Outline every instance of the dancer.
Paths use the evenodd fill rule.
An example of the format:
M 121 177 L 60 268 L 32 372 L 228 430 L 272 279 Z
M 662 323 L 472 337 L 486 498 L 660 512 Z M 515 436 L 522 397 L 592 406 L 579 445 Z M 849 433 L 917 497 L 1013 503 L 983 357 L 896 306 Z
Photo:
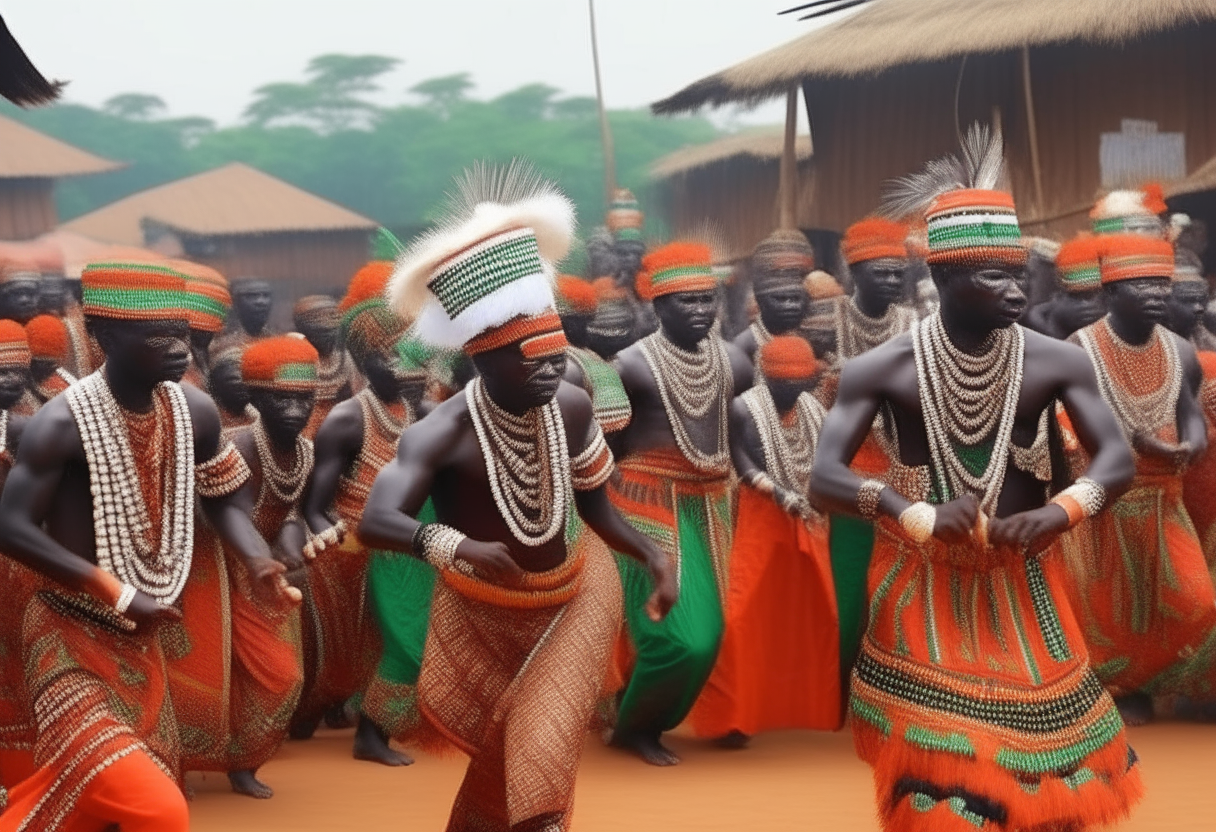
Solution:
M 273 309 L 274 298 L 273 289 L 269 281 L 257 278 L 245 278 L 233 282 L 230 288 L 234 310 L 237 316 L 237 327 L 232 331 L 224 334 L 214 340 L 211 347 L 211 352 L 216 355 L 232 347 L 242 348 L 274 334 L 267 326 Z
M 726 622 L 722 648 L 711 679 L 691 716 L 697 735 L 716 738 L 726 747 L 739 747 L 760 731 L 786 729 L 838 729 L 842 723 L 837 613 L 828 548 L 827 523 L 809 504 L 810 471 L 825 411 L 810 392 L 819 366 L 808 343 L 798 336 L 775 336 L 761 347 L 756 359 L 765 379 L 736 399 L 731 406 L 731 452 L 741 482 L 725 606 Z
M 219 410 L 223 430 L 227 433 L 251 424 L 257 419 L 257 412 L 250 403 L 249 391 L 241 376 L 242 351 L 237 348 L 232 348 L 224 352 L 217 354 L 212 361 L 208 380 L 208 390 Z
M 62 320 L 51 315 L 44 314 L 33 317 L 26 326 L 26 333 L 31 355 L 29 370 L 29 392 L 37 401 L 40 406 L 68 388 L 77 379 L 63 366 L 70 358 L 70 337 L 66 326 Z
M 1054 542 L 1065 529 L 1100 511 L 1130 481 L 1131 458 L 1081 351 L 1015 325 L 1025 306 L 1025 257 L 1013 202 L 1008 193 L 991 190 L 1001 178 L 1002 142 L 974 126 L 967 136 L 965 163 L 950 158 L 904 184 L 894 210 L 904 214 L 926 203 L 930 264 L 941 308 L 907 334 L 845 364 L 836 404 L 824 423 L 812 473 L 811 492 L 835 510 L 877 519 L 877 536 L 870 573 L 870 620 L 851 689 L 852 726 L 858 755 L 872 767 L 883 829 L 894 831 L 1081 829 L 1122 819 L 1141 794 L 1140 776 L 1116 707 L 1089 667 L 1082 635 L 1062 592 L 1063 574 Z M 1060 399 L 1093 458 L 1086 476 L 1048 502 L 1045 485 L 1032 471 L 1041 418 Z M 848 468 L 881 407 L 890 411 L 898 428 L 898 451 L 911 467 L 904 481 L 863 480 Z
M 1055 266 L 1058 277 L 1058 292 L 1053 298 L 1032 308 L 1026 315 L 1026 326 L 1049 337 L 1065 340 L 1078 330 L 1096 322 L 1105 315 L 1105 300 L 1101 285 L 1099 261 L 1103 239 L 1092 235 L 1080 235 L 1061 246 L 1056 256 Z
M 387 307 L 380 292 L 373 298 L 353 306 L 342 322 L 344 339 L 359 372 L 368 380 L 368 386 L 352 399 L 335 406 L 317 434 L 315 479 L 303 513 L 314 535 L 312 545 L 318 556 L 309 571 L 309 588 L 304 609 L 305 649 L 305 689 L 291 727 L 294 738 L 310 735 L 327 710 L 339 707 L 368 687 L 381 654 L 380 638 L 368 589 L 371 552 L 354 536 L 376 475 L 394 457 L 400 432 L 414 421 L 429 378 L 421 368 L 404 369 L 397 353 L 397 343 L 406 331 L 406 322 Z M 388 748 L 386 730 L 364 712 L 359 718 L 354 747 L 354 758 L 402 766 L 413 760 Z M 430 588 L 419 612 L 425 618 Z M 407 605 L 412 598 L 393 599 Z M 415 561 L 410 566 L 426 567 Z
M 355 369 L 346 348 L 339 344 L 339 328 L 341 317 L 336 300 L 327 295 L 309 295 L 297 301 L 293 309 L 293 320 L 296 331 L 302 334 L 317 351 L 320 358 L 316 404 L 313 410 L 313 415 L 305 434 L 310 439 L 314 438 L 325 418 L 336 404 L 351 397 L 354 389 Z
M 429 726 L 472 757 L 449 821 L 448 830 L 567 830 L 579 758 L 621 614 L 619 582 L 602 541 L 647 563 L 657 586 L 647 607 L 660 619 L 675 600 L 674 578 L 661 552 L 614 513 L 601 488 L 613 464 L 585 392 L 561 380 L 567 343 L 552 303 L 551 264 L 565 255 L 573 229 L 573 205 L 553 187 L 515 166 L 505 172 L 476 168 L 458 184 L 459 201 L 434 233 L 423 237 L 401 260 L 390 291 L 395 310 L 410 318 L 422 303 L 417 335 L 441 346 L 463 345 L 481 372 L 465 389 L 403 432 L 397 458 L 381 472 L 368 500 L 358 534 L 365 544 L 410 552 L 439 570 L 418 691 L 419 706 Z M 420 525 L 414 518 L 430 493 L 439 522 Z
M 182 260 L 171 260 L 164 264 L 182 274 L 186 281 L 186 301 L 191 333 L 190 353 L 192 360 L 182 381 L 206 391 L 210 368 L 210 348 L 216 334 L 222 331 L 232 303 L 226 278 L 216 270 L 204 265 Z
M 853 293 L 839 302 L 836 307 L 834 353 L 839 364 L 870 350 L 909 330 L 916 318 L 914 310 L 902 303 L 905 296 L 905 273 L 908 269 L 907 228 L 904 224 L 871 216 L 847 228 L 842 243 L 842 251 L 853 282 Z
M 757 320 L 735 337 L 734 342 L 754 364 L 758 366 L 757 353 L 774 336 L 796 333 L 806 316 L 811 301 L 804 284 L 806 276 L 814 269 L 814 253 L 802 232 L 795 230 L 777 230 L 755 247 L 750 264 L 752 287 L 759 313 Z M 757 369 L 755 378 L 757 383 L 763 382 L 763 372 Z
M 596 419 L 607 436 L 620 431 L 630 423 L 631 411 L 628 398 L 615 368 L 590 348 L 589 327 L 596 318 L 599 302 L 597 291 L 592 284 L 569 275 L 563 275 L 558 277 L 556 297 L 557 309 L 570 345 L 567 350 L 566 380 L 584 389 L 592 399 Z
M 1153 718 L 1152 701 L 1145 689 L 1157 674 L 1192 654 L 1216 623 L 1216 597 L 1197 536 L 1183 504 L 1182 473 L 1206 450 L 1207 427 L 1196 399 L 1202 376 L 1193 347 L 1160 324 L 1166 319 L 1174 259 L 1170 243 L 1144 235 L 1124 234 L 1104 238 L 1100 273 L 1110 313 L 1099 322 L 1077 332 L 1072 339 L 1084 348 L 1094 366 L 1102 393 L 1136 454 L 1136 479 L 1111 510 L 1075 533 L 1080 552 L 1073 564 L 1073 605 L 1085 630 L 1096 672 L 1116 696 L 1126 721 L 1136 725 Z
M 595 279 L 592 284 L 597 294 L 596 314 L 587 327 L 587 347 L 602 359 L 612 361 L 618 353 L 636 341 L 636 309 L 627 291 L 616 284 L 612 278 L 602 277 Z
M 637 661 L 620 701 L 612 744 L 632 751 L 653 765 L 675 765 L 680 759 L 661 743 L 661 733 L 674 729 L 688 713 L 714 665 L 723 626 L 720 593 L 723 586 L 732 524 L 728 410 L 731 400 L 752 385 L 751 365 L 741 351 L 712 334 L 719 304 L 708 246 L 677 241 L 648 254 L 638 280 L 640 296 L 652 302 L 661 325 L 659 331 L 621 352 L 616 361 L 635 416 L 620 438 L 619 479 L 614 478 L 609 491 L 614 506 L 638 529 L 656 540 L 679 570 L 680 601 L 670 616 L 658 623 L 644 613 L 652 585 L 646 573 L 629 560 L 618 558 L 625 599 L 626 624 Z
M 40 769 L 11 791 L 0 829 L 92 829 L 116 825 L 126 832 L 187 830 L 187 806 L 178 785 L 178 733 L 167 696 L 162 635 L 181 617 L 175 606 L 190 567 L 196 492 L 208 521 L 229 545 L 251 558 L 264 555 L 264 545 L 232 498 L 230 474 L 240 461 L 232 447 L 221 447 L 218 415 L 207 396 L 176 384 L 188 364 L 184 280 L 170 269 L 142 264 L 108 263 L 88 266 L 83 273 L 84 312 L 106 356 L 105 367 L 50 401 L 26 427 L 18 457 L 0 500 L 0 550 L 39 572 L 46 583 L 26 608 L 22 632 L 29 709 L 38 719 L 34 755 Z M 267 571 L 267 581 L 281 580 L 281 571 Z

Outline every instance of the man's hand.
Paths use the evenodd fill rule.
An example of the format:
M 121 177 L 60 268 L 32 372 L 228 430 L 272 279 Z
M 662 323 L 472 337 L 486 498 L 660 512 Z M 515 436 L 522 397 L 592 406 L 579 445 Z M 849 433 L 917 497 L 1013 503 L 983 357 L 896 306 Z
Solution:
M 296 605 L 302 601 L 302 592 L 297 588 L 289 585 L 285 576 L 287 568 L 281 561 L 267 557 L 257 557 L 248 559 L 247 566 L 256 593 L 267 600 L 284 599 Z
M 974 539 L 972 534 L 976 527 L 980 509 L 977 500 L 969 494 L 941 505 L 937 506 L 933 536 L 949 544 L 962 544 L 970 542 Z
M 776 486 L 772 497 L 783 510 L 788 514 L 795 517 L 806 518 L 810 513 L 810 504 L 806 497 Z
M 162 605 L 159 601 L 138 590 L 124 615 L 136 624 L 136 632 L 143 633 L 153 631 L 159 624 L 179 621 L 183 618 L 181 612 L 175 607 Z
M 273 549 L 274 560 L 282 564 L 287 572 L 293 572 L 304 569 L 306 565 L 306 561 L 303 552 L 291 551 L 282 546 L 276 545 Z
M 1188 441 L 1176 445 L 1165 441 L 1152 434 L 1142 433 L 1134 436 L 1132 442 L 1133 447 L 1138 453 L 1165 461 L 1173 468 L 1177 470 L 1182 470 L 1194 463 L 1201 453 L 1201 449 L 1194 447 Z
M 459 545 L 455 554 L 455 558 L 468 564 L 479 578 L 506 587 L 512 587 L 519 584 L 523 576 L 523 571 L 511 556 L 508 546 L 501 542 L 481 542 L 466 537 Z
M 998 518 L 990 521 L 989 538 L 992 546 L 1010 546 L 1029 556 L 1035 555 L 1047 549 L 1069 526 L 1068 513 L 1060 506 L 1052 502 L 1040 508 L 1018 513 L 1006 518 Z
M 655 548 L 649 562 L 649 570 L 655 587 L 645 606 L 648 617 L 655 622 L 663 621 L 678 599 L 678 588 L 675 570 L 671 561 L 664 552 Z

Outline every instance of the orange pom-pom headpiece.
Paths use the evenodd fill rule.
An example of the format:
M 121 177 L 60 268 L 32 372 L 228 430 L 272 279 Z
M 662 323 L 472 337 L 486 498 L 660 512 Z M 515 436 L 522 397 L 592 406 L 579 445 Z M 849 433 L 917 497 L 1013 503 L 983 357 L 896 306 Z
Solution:
M 341 313 L 347 313 L 355 306 L 370 300 L 382 300 L 394 267 L 392 261 L 371 261 L 360 268 L 351 279 L 346 294 L 338 305 Z
M 598 305 L 599 299 L 595 288 L 591 283 L 570 275 L 559 275 L 557 279 L 555 298 L 557 311 L 562 315 L 572 314 L 585 315 L 593 315 Z
M 760 349 L 759 362 L 761 370 L 766 378 L 772 380 L 803 380 L 811 378 L 817 372 L 818 363 L 813 351 L 807 341 L 798 336 L 778 336 L 773 338 Z
M 906 224 L 878 217 L 868 217 L 848 227 L 841 242 L 841 249 L 848 264 L 852 265 L 859 262 L 884 258 L 905 260 L 908 256 L 907 240 L 908 228 Z
M 31 351 L 28 343 L 26 331 L 21 325 L 13 320 L 0 320 L 0 366 L 9 367 L 21 367 L 28 368 L 31 360 Z
M 1173 246 L 1165 240 L 1138 234 L 1111 235 L 1103 239 L 1100 265 L 1102 285 L 1124 280 L 1151 277 L 1172 278 L 1174 271 L 1174 255 Z
M 1069 292 L 1084 292 L 1099 288 L 1102 282 L 1100 266 L 1102 239 L 1088 234 L 1082 234 L 1062 245 L 1056 256 L 1055 261 L 1062 288 Z
M 711 250 L 708 246 L 700 243 L 676 241 L 657 249 L 643 257 L 641 270 L 636 277 L 637 294 L 644 300 L 651 301 L 660 296 L 681 292 L 702 291 L 716 288 L 719 282 L 713 273 Z
M 52 359 L 61 365 L 70 357 L 70 339 L 68 331 L 62 320 L 55 316 L 43 314 L 33 317 L 25 326 L 29 353 L 32 358 Z
M 253 343 L 246 348 L 241 359 L 241 371 L 244 382 L 252 388 L 291 392 L 310 392 L 316 390 L 319 356 L 315 348 L 301 336 L 283 335 L 264 339 Z
M 1159 184 L 1151 184 L 1141 189 L 1115 190 L 1098 200 L 1090 213 L 1094 233 L 1101 235 L 1136 233 L 1155 237 L 1164 235 L 1165 227 L 1159 215 L 1169 211 L 1164 199 L 1163 190 Z

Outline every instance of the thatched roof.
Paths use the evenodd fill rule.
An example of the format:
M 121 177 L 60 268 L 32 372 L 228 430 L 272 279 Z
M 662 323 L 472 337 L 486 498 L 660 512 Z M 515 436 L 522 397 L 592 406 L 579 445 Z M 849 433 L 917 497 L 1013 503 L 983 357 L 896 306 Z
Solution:
M 1216 190 L 1216 157 L 1215 156 L 1184 179 L 1165 186 L 1164 190 L 1167 197 L 1173 197 Z
M 1160 31 L 1216 20 L 1216 0 L 872 0 L 857 13 L 700 80 L 651 107 L 656 113 L 667 114 L 693 110 L 707 104 L 716 106 L 731 102 L 756 103 L 786 93 L 790 87 L 807 79 L 873 75 L 896 66 L 937 61 L 962 55 L 1002 52 L 1029 46 L 1069 43 L 1117 44 Z
M 0 116 L 0 178 L 51 178 L 104 172 L 122 168 L 124 164 L 102 158 L 39 132 L 7 117 Z
M 374 221 L 244 164 L 231 163 L 222 167 L 133 194 L 64 224 L 63 228 L 102 241 L 138 246 L 144 243 L 143 222 L 150 221 L 173 230 L 199 236 L 220 236 L 291 232 L 374 229 L 378 225 Z
M 684 147 L 656 161 L 650 168 L 651 179 L 660 180 L 736 157 L 751 157 L 763 160 L 780 160 L 785 145 L 783 129 L 754 131 L 727 136 L 709 143 Z M 796 156 L 800 162 L 810 159 L 813 153 L 810 136 L 799 136 L 796 140 Z

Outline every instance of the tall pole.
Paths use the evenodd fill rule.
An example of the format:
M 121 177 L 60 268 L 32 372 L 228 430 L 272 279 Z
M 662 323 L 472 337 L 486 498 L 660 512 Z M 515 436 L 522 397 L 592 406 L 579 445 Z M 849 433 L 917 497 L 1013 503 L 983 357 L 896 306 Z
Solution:
M 1024 46 L 1022 53 L 1022 69 L 1024 93 L 1027 115 L 1027 123 L 1033 182 L 1035 189 L 1037 214 L 1041 217 L 1044 212 L 1044 200 L 1042 175 L 1038 140 L 1036 112 L 1034 103 L 1030 62 L 1030 55 L 1028 46 Z
M 787 97 L 787 107 L 783 151 L 781 158 L 779 176 L 779 227 L 786 230 L 797 228 L 797 174 L 796 139 L 798 112 L 798 86 L 794 85 L 789 90 Z
M 594 0 L 588 0 L 589 7 L 591 42 L 596 88 L 597 106 L 600 124 L 601 139 L 604 158 L 604 195 L 606 206 L 611 204 L 616 187 L 614 147 L 610 128 L 606 112 L 601 76 Z

